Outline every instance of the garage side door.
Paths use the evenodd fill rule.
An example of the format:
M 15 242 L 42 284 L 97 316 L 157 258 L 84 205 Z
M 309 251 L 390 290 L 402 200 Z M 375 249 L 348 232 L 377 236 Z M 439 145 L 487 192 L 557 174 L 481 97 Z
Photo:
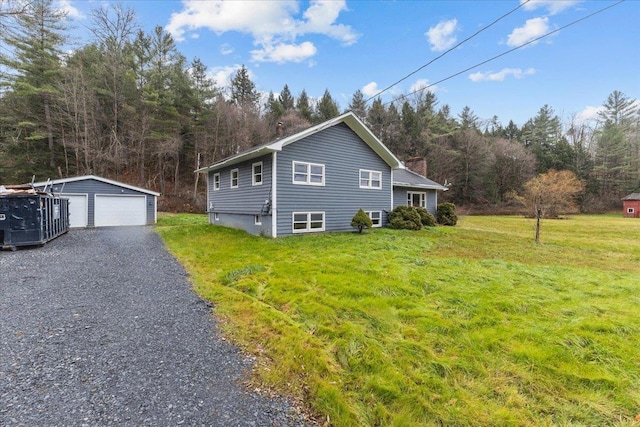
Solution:
M 94 219 L 96 227 L 107 226 L 146 225 L 146 196 L 120 195 L 95 195 L 95 214 Z
M 88 198 L 87 195 L 69 195 L 63 194 L 61 197 L 69 199 L 69 226 L 72 228 L 78 228 L 87 227 L 88 223 L 88 206 L 87 202 Z

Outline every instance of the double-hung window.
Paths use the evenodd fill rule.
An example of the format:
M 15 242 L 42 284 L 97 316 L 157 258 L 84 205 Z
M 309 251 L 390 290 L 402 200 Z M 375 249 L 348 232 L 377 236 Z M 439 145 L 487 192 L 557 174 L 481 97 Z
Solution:
M 368 215 L 372 222 L 372 227 L 382 227 L 382 212 L 380 211 L 366 211 L 367 216 Z
M 252 184 L 253 186 L 262 185 L 263 181 L 263 162 L 256 162 L 258 163 L 253 163 L 252 168 Z
M 213 190 L 216 191 L 220 190 L 220 173 L 215 173 L 213 176 Z
M 233 188 L 238 188 L 239 184 L 239 170 L 237 169 L 232 169 L 230 172 L 230 187 Z
M 325 227 L 325 212 L 293 212 L 292 217 L 292 232 L 294 233 L 317 232 L 324 231 Z
M 359 188 L 379 189 L 383 188 L 382 187 L 382 174 L 380 171 L 376 171 L 360 169 L 359 172 Z
M 324 186 L 325 182 L 325 165 L 312 163 L 293 161 L 293 184 Z
M 426 208 L 426 193 L 424 192 L 408 192 L 407 195 L 407 205 L 409 206 Z

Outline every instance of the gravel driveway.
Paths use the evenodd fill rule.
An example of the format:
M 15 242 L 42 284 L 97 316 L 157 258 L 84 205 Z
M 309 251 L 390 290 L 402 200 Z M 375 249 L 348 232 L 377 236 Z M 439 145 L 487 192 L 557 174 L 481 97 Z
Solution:
M 261 396 L 246 390 L 241 383 L 252 363 L 221 338 L 209 307 L 194 294 L 183 268 L 166 251 L 160 238 L 148 226 L 74 230 L 40 248 L 0 252 L 0 426 L 131 425 L 175 426 L 297 426 L 305 424 L 285 401 Z

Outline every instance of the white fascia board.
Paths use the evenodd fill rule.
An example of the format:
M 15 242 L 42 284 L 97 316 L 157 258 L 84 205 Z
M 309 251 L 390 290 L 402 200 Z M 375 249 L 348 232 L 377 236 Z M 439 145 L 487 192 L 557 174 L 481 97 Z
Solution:
M 92 179 L 113 185 L 148 194 L 156 196 L 160 196 L 160 193 L 138 187 L 137 187 L 120 182 L 97 176 L 93 175 L 87 175 L 75 177 L 58 179 L 42 182 L 34 183 L 33 186 L 36 187 L 41 187 L 45 185 L 55 185 L 85 180 Z
M 447 191 L 448 189 L 449 188 L 439 185 L 434 185 L 409 183 L 395 182 L 393 184 L 394 187 L 413 188 L 433 189 L 438 190 Z
M 261 146 L 255 149 L 222 160 L 209 166 L 198 169 L 193 172 L 198 173 L 204 173 L 240 163 L 244 161 L 259 157 L 266 154 L 276 151 L 281 151 L 277 148 L 272 147 L 277 144 L 273 143 L 265 146 Z

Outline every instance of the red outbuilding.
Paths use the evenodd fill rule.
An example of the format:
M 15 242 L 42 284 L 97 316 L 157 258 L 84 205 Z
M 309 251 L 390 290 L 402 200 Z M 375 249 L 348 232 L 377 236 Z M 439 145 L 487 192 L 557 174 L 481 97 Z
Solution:
M 640 193 L 632 193 L 622 199 L 623 203 L 623 208 L 624 216 L 630 218 L 640 218 Z

